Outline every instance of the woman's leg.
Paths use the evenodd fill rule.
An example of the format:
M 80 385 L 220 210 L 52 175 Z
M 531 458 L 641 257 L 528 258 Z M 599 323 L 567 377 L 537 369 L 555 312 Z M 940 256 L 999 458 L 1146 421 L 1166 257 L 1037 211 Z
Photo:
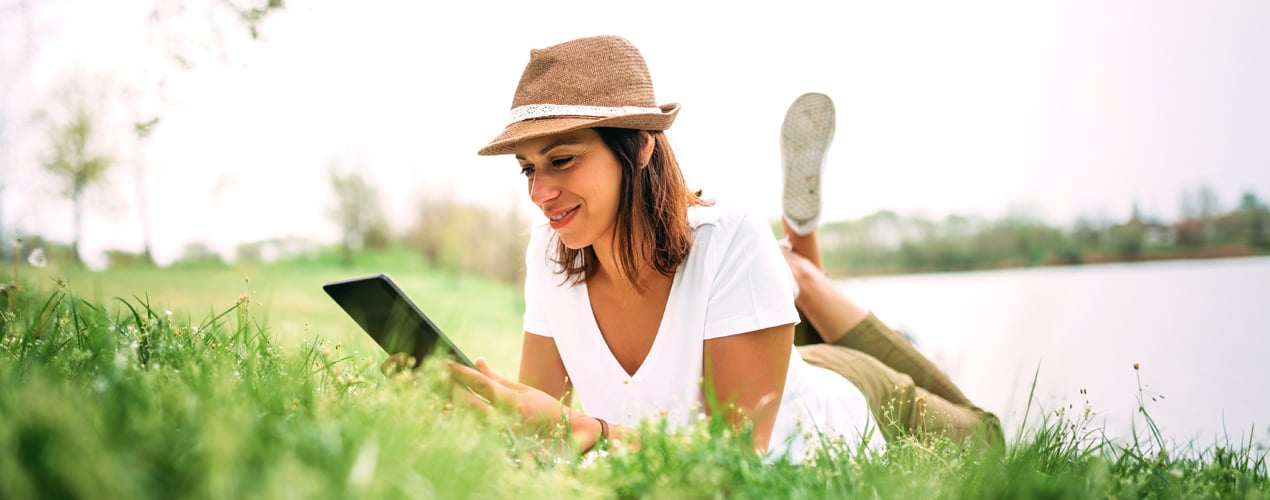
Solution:
M 864 395 L 884 437 L 889 441 L 905 436 L 927 437 L 940 436 L 957 441 L 972 439 L 992 445 L 1003 445 L 1004 437 L 999 421 L 994 415 L 968 403 L 959 404 L 951 402 L 916 384 L 910 375 L 896 370 L 873 357 L 860 351 L 831 344 L 818 344 L 798 347 L 799 353 L 806 362 L 835 372 L 852 382 Z
M 792 252 L 803 257 L 811 263 L 813 267 L 822 272 L 824 268 L 821 256 L 821 250 L 818 238 L 818 229 L 813 229 L 805 235 L 798 234 L 790 225 L 788 220 L 782 217 L 782 223 L 786 239 Z
M 949 378 L 911 344 L 865 309 L 840 292 L 834 283 L 806 257 L 788 249 L 784 254 L 800 289 L 795 304 L 824 340 L 826 344 L 801 346 L 798 351 L 808 363 L 835 371 L 849 380 L 864 393 L 887 439 L 906 434 L 920 436 L 934 433 L 959 441 L 971 437 L 993 445 L 1003 444 L 1003 432 L 996 416 L 975 406 Z
M 808 259 L 793 251 L 785 251 L 785 257 L 794 275 L 799 291 L 795 304 L 820 335 L 826 343 L 858 350 L 875 358 L 891 368 L 912 377 L 917 386 L 926 389 L 955 404 L 970 404 L 969 400 L 951 380 L 909 342 L 884 324 L 868 311 L 842 293 L 833 282 Z
M 973 406 L 948 377 L 905 340 L 870 313 L 840 292 L 824 273 L 816 228 L 821 210 L 821 176 L 835 127 L 835 110 L 831 99 L 822 94 L 810 93 L 798 97 L 787 111 L 781 130 L 781 151 L 783 175 L 783 224 L 789 247 L 784 253 L 799 288 L 795 303 L 801 314 L 816 332 L 800 333 L 804 340 L 818 335 L 826 344 L 799 347 L 806 362 L 836 371 L 853 382 L 864 394 L 889 440 L 899 429 L 915 435 L 938 429 L 957 440 L 986 429 L 989 442 L 1001 442 L 1001 429 L 996 417 Z
M 787 251 L 787 258 L 795 265 L 804 266 L 804 278 L 799 280 L 800 293 L 796 303 L 810 323 L 825 337 L 826 343 L 800 346 L 799 353 L 807 363 L 837 372 L 861 390 L 888 441 L 903 435 L 918 436 L 939 435 L 958 441 L 970 438 L 995 446 L 1005 443 L 999 418 L 974 405 L 950 379 L 910 343 L 871 314 L 839 292 L 823 274 L 813 269 L 807 260 Z M 823 332 L 846 332 L 829 336 Z
M 851 330 L 868 316 L 868 311 L 840 293 L 834 283 L 828 279 L 822 270 L 820 263 L 819 245 L 814 231 L 802 236 L 795 234 L 787 229 L 788 240 L 791 248 L 784 251 L 784 255 L 794 277 L 799 291 L 794 303 L 825 343 L 835 343 L 842 335 Z

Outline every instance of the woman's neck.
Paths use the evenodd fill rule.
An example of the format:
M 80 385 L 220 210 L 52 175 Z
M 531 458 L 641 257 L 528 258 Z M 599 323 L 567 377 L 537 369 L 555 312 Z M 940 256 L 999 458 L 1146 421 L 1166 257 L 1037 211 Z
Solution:
M 606 284 L 622 290 L 627 293 L 636 294 L 642 294 L 640 290 L 642 285 L 648 285 L 650 275 L 657 274 L 649 262 L 636 262 L 635 276 L 633 277 L 640 286 L 630 282 L 628 277 L 622 271 L 616 249 L 611 240 L 602 239 L 591 246 L 597 261 L 596 277 Z

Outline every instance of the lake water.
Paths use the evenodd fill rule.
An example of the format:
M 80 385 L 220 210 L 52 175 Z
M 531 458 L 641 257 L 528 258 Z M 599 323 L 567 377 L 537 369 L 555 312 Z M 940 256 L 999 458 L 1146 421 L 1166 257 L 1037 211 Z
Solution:
M 1199 261 L 1183 261 L 849 279 L 840 282 L 841 290 L 879 315 L 882 320 L 915 336 L 918 346 L 950 374 L 973 401 L 1001 417 L 1011 437 L 1021 421 L 1035 371 L 1040 368 L 1032 414 L 1073 405 L 1078 412 L 1088 402 L 1109 435 L 1127 441 L 1133 423 L 1144 436 L 1144 422 L 1137 412 L 1140 376 L 1146 408 L 1170 443 L 1205 448 L 1219 442 L 1270 442 L 1270 318 L 1270 257 Z

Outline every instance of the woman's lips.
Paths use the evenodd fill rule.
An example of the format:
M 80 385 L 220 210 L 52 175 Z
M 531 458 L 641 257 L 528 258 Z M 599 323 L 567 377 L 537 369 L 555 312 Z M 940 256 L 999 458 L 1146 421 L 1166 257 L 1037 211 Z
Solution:
M 576 214 L 579 207 L 576 206 L 548 217 L 550 226 L 554 229 L 559 230 L 570 222 Z

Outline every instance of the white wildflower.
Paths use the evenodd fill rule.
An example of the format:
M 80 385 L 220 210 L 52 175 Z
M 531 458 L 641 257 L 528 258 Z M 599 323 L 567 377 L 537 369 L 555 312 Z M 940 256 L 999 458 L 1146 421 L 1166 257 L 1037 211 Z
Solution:
M 45 268 L 48 264 L 48 260 L 43 248 L 37 248 L 32 250 L 28 256 L 28 263 L 33 266 L 39 268 Z

